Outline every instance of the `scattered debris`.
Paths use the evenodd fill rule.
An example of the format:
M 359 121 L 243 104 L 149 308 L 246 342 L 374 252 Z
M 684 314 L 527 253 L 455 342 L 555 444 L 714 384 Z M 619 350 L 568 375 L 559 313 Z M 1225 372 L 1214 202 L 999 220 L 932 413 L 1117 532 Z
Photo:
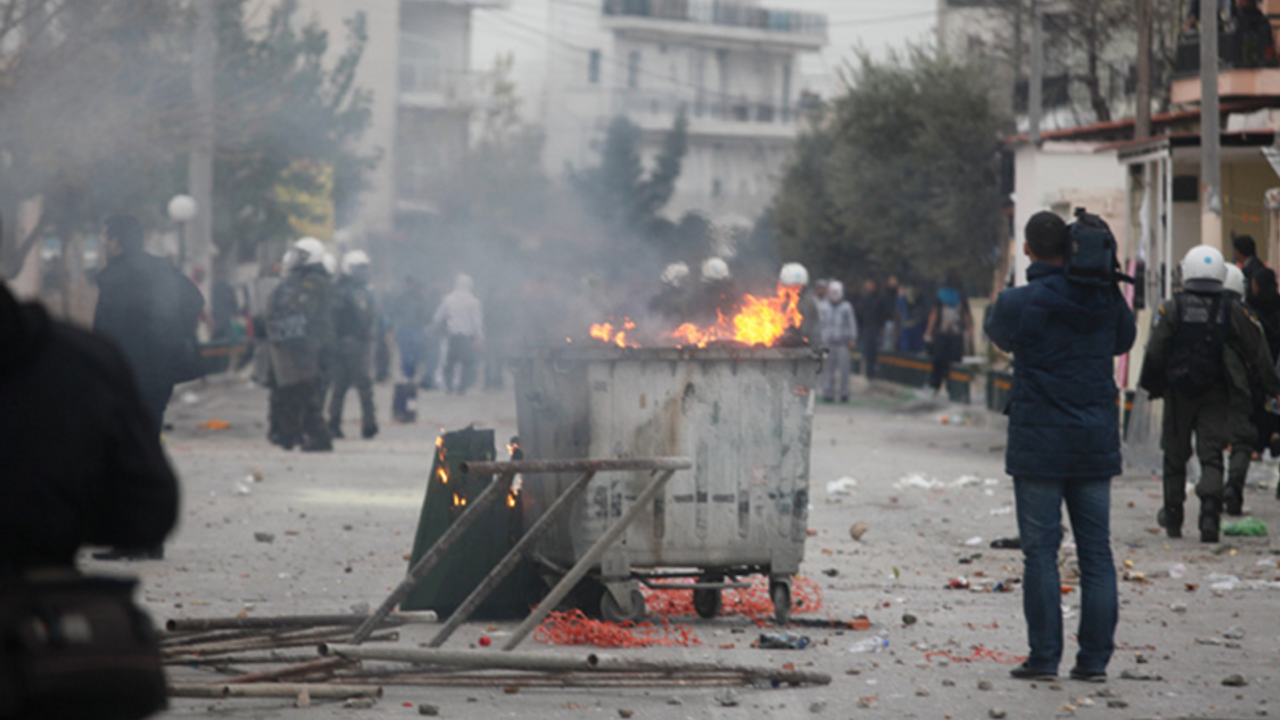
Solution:
M 1007 717 L 1007 712 L 1002 708 L 993 708 L 988 712 L 988 716 L 994 720 L 1001 720 Z
M 1238 521 L 1225 523 L 1222 526 L 1222 534 L 1227 536 L 1244 537 L 1265 537 L 1268 533 L 1267 525 L 1261 519 L 1254 517 L 1248 517 Z
M 1229 640 L 1242 640 L 1246 635 L 1246 630 L 1240 626 L 1233 626 L 1226 631 L 1223 635 L 1223 637 Z
M 990 547 L 994 549 L 1020 549 L 1021 547 L 1020 538 L 1014 537 L 1016 538 L 999 538 L 990 542 Z
M 356 698 L 349 698 L 343 702 L 343 708 L 348 709 L 370 709 L 376 706 L 376 699 L 369 697 L 358 697 Z
M 813 642 L 810 637 L 793 633 L 762 633 L 754 646 L 760 649 L 805 649 Z
M 1164 679 L 1160 675 L 1143 673 L 1127 669 L 1123 669 L 1120 674 L 1121 679 L 1137 681 L 1161 681 Z
M 813 714 L 819 714 L 823 712 L 826 708 L 827 704 L 825 701 L 815 701 L 810 704 L 809 708 L 809 712 Z
M 1248 685 L 1248 683 L 1242 675 L 1238 674 L 1232 674 L 1222 680 L 1221 685 L 1229 687 L 1244 687 Z
M 850 528 L 849 533 L 852 539 L 859 542 L 869 529 L 869 526 L 863 522 L 857 522 Z
M 850 477 L 844 477 L 826 484 L 826 492 L 828 496 L 848 496 L 853 495 L 853 491 L 857 484 L 857 480 Z
M 915 624 L 918 622 L 918 618 L 914 614 L 908 613 L 904 613 L 902 617 L 902 621 L 905 626 L 910 626 Z
M 715 694 L 714 699 L 717 704 L 723 707 L 735 707 L 739 705 L 739 699 L 737 693 L 733 690 L 729 688 L 724 688 Z
M 232 427 L 228 422 L 217 419 L 212 419 L 199 425 L 198 427 L 203 430 L 216 431 L 223 431 L 228 430 Z
M 433 704 L 425 703 L 418 704 L 418 711 L 420 715 L 427 716 L 437 716 L 441 713 L 439 707 Z
M 1112 699 L 1107 702 L 1107 708 L 1118 709 L 1124 709 L 1129 707 L 1128 702 L 1122 699 Z
M 625 720 L 632 718 L 635 714 L 634 710 L 626 709 L 618 709 L 618 715 Z
M 993 689 L 993 684 L 988 680 L 983 679 L 977 682 L 977 689 L 981 691 L 989 691 Z
M 268 544 L 273 543 L 275 538 L 274 534 L 263 532 L 255 532 L 254 537 L 255 541 Z

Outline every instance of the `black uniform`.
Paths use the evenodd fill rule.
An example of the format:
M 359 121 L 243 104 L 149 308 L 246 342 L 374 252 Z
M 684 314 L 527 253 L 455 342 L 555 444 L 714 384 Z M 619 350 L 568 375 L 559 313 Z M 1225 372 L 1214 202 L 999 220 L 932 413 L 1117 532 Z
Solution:
M 334 328 L 336 339 L 333 373 L 333 386 L 329 406 L 329 429 L 335 437 L 342 437 L 341 425 L 346 393 L 350 387 L 355 387 L 361 407 L 363 438 L 372 438 L 378 431 L 372 388 L 371 367 L 374 340 L 379 326 L 379 314 L 374 297 L 365 280 L 345 275 L 334 285 Z
M 76 550 L 84 543 L 133 548 L 158 546 L 175 524 L 178 509 L 177 481 L 167 462 L 125 357 L 108 340 L 52 320 L 38 304 L 20 306 L 0 283 L 0 447 L 0 482 L 5 492 L 0 507 L 0 576 L 42 566 L 73 567 Z

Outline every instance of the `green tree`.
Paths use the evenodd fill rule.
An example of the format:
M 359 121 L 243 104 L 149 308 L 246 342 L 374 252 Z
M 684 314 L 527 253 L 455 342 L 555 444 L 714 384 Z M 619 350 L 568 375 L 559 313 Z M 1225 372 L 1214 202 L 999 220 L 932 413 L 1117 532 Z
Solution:
M 954 272 L 985 286 L 997 243 L 999 201 L 996 155 L 1001 119 L 992 106 L 990 89 L 982 66 L 958 62 L 917 47 L 881 63 L 864 54 L 849 70 L 846 90 L 820 120 L 819 128 L 802 138 L 774 205 L 774 227 L 785 257 L 840 272 L 853 270 L 941 281 Z
M 283 243 L 296 235 L 289 218 L 315 219 L 315 208 L 296 198 L 330 192 L 339 226 L 367 183 L 367 174 L 377 165 L 378 156 L 360 154 L 352 147 L 371 122 L 371 92 L 356 87 L 354 77 L 367 41 L 364 15 L 360 12 L 346 21 L 345 51 L 327 68 L 325 62 L 330 44 L 328 34 L 314 20 L 299 27 L 294 22 L 298 0 L 283 0 L 272 8 L 263 29 L 255 30 L 247 25 L 246 0 L 226 0 L 219 5 L 219 58 L 216 81 L 219 110 L 215 159 L 214 238 L 224 257 L 236 257 L 240 251 L 267 243 Z
M 588 213 L 612 229 L 639 236 L 670 235 L 669 226 L 654 230 L 659 221 L 659 214 L 673 196 L 687 150 L 687 116 L 682 108 L 665 138 L 652 170 L 646 174 L 640 155 L 641 130 L 623 116 L 616 117 L 608 128 L 600 165 L 570 174 L 570 181 Z

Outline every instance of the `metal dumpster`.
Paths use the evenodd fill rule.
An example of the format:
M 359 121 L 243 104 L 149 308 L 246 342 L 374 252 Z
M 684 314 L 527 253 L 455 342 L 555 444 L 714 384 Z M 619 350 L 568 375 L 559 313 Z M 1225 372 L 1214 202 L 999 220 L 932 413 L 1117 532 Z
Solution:
M 527 459 L 686 456 L 695 458 L 695 469 L 673 476 L 663 493 L 602 560 L 595 577 L 600 612 L 609 619 L 629 619 L 644 614 L 639 581 L 655 586 L 669 578 L 693 578 L 694 605 L 706 618 L 719 612 L 720 590 L 746 574 L 766 574 L 779 620 L 785 621 L 790 609 L 790 583 L 802 560 L 807 532 L 810 447 L 813 410 L 821 357 L 808 348 L 613 348 L 596 346 L 529 351 L 515 361 L 518 425 Z M 549 573 L 573 565 L 635 496 L 646 480 L 644 473 L 595 478 L 563 522 L 540 543 L 536 558 Z M 521 494 L 526 526 L 531 525 L 576 475 L 532 477 Z

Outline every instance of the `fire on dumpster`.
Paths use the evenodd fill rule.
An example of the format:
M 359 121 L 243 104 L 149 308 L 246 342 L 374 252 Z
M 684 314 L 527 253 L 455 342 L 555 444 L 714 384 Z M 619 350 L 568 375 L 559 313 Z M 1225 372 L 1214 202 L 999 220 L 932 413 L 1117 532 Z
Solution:
M 791 329 L 801 326 L 800 297 L 799 288 L 780 286 L 774 297 L 758 297 L 747 294 L 727 312 L 723 309 L 717 310 L 717 322 L 701 326 L 690 322 L 681 324 L 672 331 L 658 336 L 654 344 L 661 346 L 672 346 L 705 348 L 713 344 L 727 343 L 754 346 L 773 347 Z M 623 348 L 638 348 L 642 346 L 636 339 L 637 323 L 626 317 L 619 326 L 613 319 L 590 326 L 590 336 L 594 339 Z

